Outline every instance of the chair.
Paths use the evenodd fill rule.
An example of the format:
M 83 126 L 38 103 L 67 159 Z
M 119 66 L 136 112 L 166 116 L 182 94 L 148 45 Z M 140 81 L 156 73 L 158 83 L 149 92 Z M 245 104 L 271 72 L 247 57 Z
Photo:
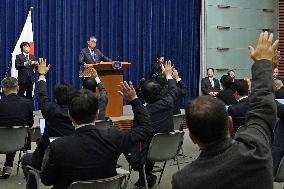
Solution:
M 0 127 L 0 154 L 4 154 L 16 152 L 20 150 L 18 162 L 17 167 L 17 173 L 18 175 L 21 155 L 21 151 L 24 147 L 26 142 L 26 139 L 28 135 L 28 126 L 14 126 L 12 127 Z
M 283 156 L 279 165 L 276 173 L 274 179 L 275 182 L 284 182 L 284 158 Z
M 99 120 L 95 122 L 96 127 L 104 128 L 108 128 L 112 126 L 113 126 L 113 122 L 110 120 Z
M 126 178 L 130 173 L 127 171 L 120 168 L 117 168 L 117 173 L 119 174 L 113 177 L 103 179 L 84 181 L 77 181 L 72 183 L 68 188 L 69 189 L 94 189 L 92 188 L 101 189 L 126 189 L 127 186 L 127 182 Z M 36 189 L 41 189 L 40 171 L 28 165 L 27 168 L 29 169 L 29 173 L 33 175 L 34 175 L 36 182 Z
M 164 162 L 164 164 L 159 178 L 158 185 L 160 182 L 163 174 L 167 161 L 168 160 L 176 158 L 178 170 L 180 169 L 178 158 L 177 156 L 180 149 L 180 144 L 182 143 L 183 139 L 184 132 L 182 131 L 174 131 L 176 132 L 164 133 L 158 133 L 154 135 L 150 144 L 147 156 L 147 160 L 149 161 L 156 162 Z M 144 178 L 146 189 L 148 189 L 148 185 L 146 177 L 145 167 L 145 163 L 143 166 L 143 170 Z
M 178 115 L 173 115 L 174 129 L 175 130 L 182 130 L 181 125 L 183 122 L 184 118 L 184 114 L 176 114 Z
M 87 181 L 78 181 L 74 182 L 70 185 L 68 189 L 107 189 L 125 189 L 126 187 L 126 178 L 127 174 L 120 174 L 113 177 L 108 178 L 104 179 L 93 180 Z

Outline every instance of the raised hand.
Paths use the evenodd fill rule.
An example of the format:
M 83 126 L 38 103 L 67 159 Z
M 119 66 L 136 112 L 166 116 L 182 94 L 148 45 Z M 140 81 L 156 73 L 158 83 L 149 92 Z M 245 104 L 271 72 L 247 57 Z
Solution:
M 137 98 L 136 92 L 131 81 L 129 81 L 129 85 L 126 81 L 122 82 L 121 82 L 119 86 L 120 90 L 118 92 L 123 98 L 129 101 L 131 101 Z
M 178 73 L 177 69 L 173 68 L 173 72 L 172 75 L 175 80 L 178 80 L 180 78 Z
M 276 40 L 273 44 L 273 33 L 270 33 L 270 36 L 266 30 L 265 32 L 261 32 L 258 41 L 258 43 L 255 50 L 252 46 L 249 46 L 249 52 L 251 56 L 251 57 L 254 61 L 261 60 L 263 59 L 272 61 L 273 58 L 275 54 L 275 50 L 276 50 L 278 46 L 279 40 Z
M 38 73 L 42 75 L 45 75 L 49 70 L 51 66 L 50 63 L 47 67 L 46 64 L 46 59 L 41 59 L 39 60 L 38 69 Z
M 172 75 L 173 71 L 173 67 L 170 60 L 169 60 L 165 62 L 165 67 L 164 65 L 165 69 L 163 72 L 166 76 L 171 75 Z

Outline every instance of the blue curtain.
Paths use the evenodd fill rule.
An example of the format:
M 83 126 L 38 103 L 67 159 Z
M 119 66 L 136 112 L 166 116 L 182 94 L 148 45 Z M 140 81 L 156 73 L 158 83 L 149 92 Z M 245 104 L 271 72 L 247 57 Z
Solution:
M 0 5 L 0 43 L 1 47 L 0 56 L 0 75 L 2 79 L 6 74 L 7 68 L 11 59 L 11 53 L 19 37 L 30 7 L 33 6 L 33 11 L 32 16 L 36 57 L 43 57 L 47 59 L 48 63 L 52 64 L 52 68 L 48 76 L 48 85 L 50 94 L 52 94 L 55 85 L 62 81 L 66 81 L 72 84 L 77 88 L 80 86 L 78 58 L 79 50 L 86 46 L 87 37 L 94 34 L 98 40 L 98 48 L 106 55 L 115 60 L 122 60 L 131 62 L 132 64 L 129 70 L 125 72 L 125 79 L 133 81 L 136 87 L 142 77 L 149 78 L 151 66 L 157 54 L 161 53 L 165 55 L 166 59 L 170 59 L 178 70 L 183 80 L 188 86 L 190 90 L 186 101 L 198 95 L 198 92 L 200 52 L 199 48 L 200 40 L 200 10 L 201 4 L 200 0 L 59 0 L 1 0 Z

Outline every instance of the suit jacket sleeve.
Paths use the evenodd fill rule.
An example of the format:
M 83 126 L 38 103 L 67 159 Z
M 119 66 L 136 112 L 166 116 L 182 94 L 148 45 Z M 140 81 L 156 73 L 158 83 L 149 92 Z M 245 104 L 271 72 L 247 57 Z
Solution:
M 42 167 L 40 174 L 41 182 L 47 186 L 54 185 L 56 182 L 59 177 L 60 179 L 60 170 L 57 169 L 61 168 L 56 163 L 55 155 L 52 146 L 52 144 L 50 144 L 50 146 L 46 151 L 43 159 L 44 159 Z
M 217 79 L 215 79 L 215 86 L 214 87 L 216 92 L 217 92 L 221 91 L 220 86 L 219 80 Z
M 206 84 L 206 78 L 202 78 L 201 83 L 201 88 L 202 92 L 204 95 L 208 95 L 209 93 L 208 88 Z
M 181 92 L 181 96 L 183 96 L 183 97 L 187 95 L 188 88 L 187 87 L 183 81 L 181 80 L 177 82 L 177 86 L 180 90 Z
M 19 55 L 16 55 L 15 66 L 16 69 L 19 70 L 27 68 L 26 67 L 24 64 L 24 62 L 20 57 Z
M 100 51 L 98 49 L 99 56 L 101 61 L 105 62 L 109 62 L 113 60 L 111 59 L 106 56 Z
M 41 80 L 41 81 L 38 82 L 38 92 L 39 104 L 41 111 L 42 114 L 45 119 L 47 116 L 47 112 L 51 105 L 52 104 L 47 94 L 47 86 L 46 82 Z
M 134 144 L 135 144 L 140 141 L 144 141 L 149 139 L 152 135 L 153 130 L 149 114 L 146 108 L 141 102 L 138 98 L 130 102 L 132 106 L 132 108 L 134 115 L 134 124 L 133 128 L 129 131 L 128 132 L 120 131 L 124 136 L 123 137 L 122 143 L 121 148 L 122 146 L 122 151 L 126 151 L 127 150 Z
M 83 50 L 83 48 L 80 52 L 79 57 L 79 65 L 83 65 L 82 66 L 85 64 L 84 59 L 85 54 Z
M 29 104 L 29 116 L 27 125 L 30 127 L 32 127 L 34 123 L 33 107 L 32 102 L 31 101 Z
M 270 148 L 271 134 L 276 123 L 276 104 L 274 100 L 274 97 L 272 83 L 272 75 L 271 73 L 272 69 L 272 65 L 270 61 L 265 60 L 261 60 L 255 62 L 252 67 L 252 92 L 250 100 L 250 107 L 248 113 L 247 120 L 245 126 L 241 127 L 238 131 L 235 138 L 237 140 L 247 141 L 248 143 L 253 144 L 264 146 L 266 149 Z M 267 150 L 266 152 L 262 152 L 262 154 L 267 154 Z M 260 150 L 264 148 L 256 148 Z M 257 141 L 257 143 L 254 142 Z
M 169 79 L 168 82 L 168 89 L 169 91 L 167 95 L 159 100 L 160 101 L 155 102 L 155 108 L 158 109 L 169 108 L 173 108 L 176 101 L 181 95 L 181 91 L 177 86 L 176 81 L 173 79 Z
M 104 120 L 105 116 L 105 109 L 107 105 L 108 101 L 108 96 L 106 91 L 102 83 L 101 82 L 97 84 L 99 85 L 97 85 L 99 90 L 100 95 L 99 100 L 99 114 L 98 116 L 99 120 Z

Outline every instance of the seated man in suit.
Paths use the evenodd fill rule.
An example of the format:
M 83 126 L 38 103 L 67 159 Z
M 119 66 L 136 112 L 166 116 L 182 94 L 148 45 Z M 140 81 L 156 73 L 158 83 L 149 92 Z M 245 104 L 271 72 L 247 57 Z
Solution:
M 228 188 L 232 189 L 237 188 L 253 188 L 262 189 L 273 188 L 273 182 L 271 150 L 271 135 L 276 122 L 276 106 L 272 89 L 272 66 L 273 50 L 277 47 L 278 41 L 272 44 L 273 38 L 273 33 L 268 36 L 268 32 L 262 32 L 259 38 L 257 48 L 249 47 L 251 56 L 255 62 L 252 67 L 252 79 L 253 83 L 249 109 L 247 116 L 246 124 L 238 130 L 234 139 L 231 139 L 228 132 L 230 127 L 232 127 L 232 121 L 228 116 L 224 107 L 224 103 L 217 99 L 209 96 L 201 96 L 189 103 L 186 109 L 186 118 L 191 140 L 200 147 L 201 152 L 198 158 L 193 162 L 174 174 L 172 181 L 172 188 L 177 189 L 192 188 L 190 189 L 216 188 Z
M 284 87 L 283 83 L 280 79 L 276 79 L 274 80 L 274 84 L 275 98 L 278 99 L 284 99 Z
M 219 80 L 213 77 L 214 75 L 214 69 L 212 68 L 208 68 L 207 71 L 207 77 L 203 78 L 202 77 L 201 84 L 201 88 L 203 95 L 208 95 L 213 96 L 215 97 L 218 93 L 220 91 L 220 87 Z
M 73 135 L 59 138 L 50 143 L 48 157 L 47 161 L 43 165 L 40 176 L 42 182 L 46 185 L 53 185 L 53 188 L 67 189 L 72 182 L 80 180 L 88 180 L 101 179 L 111 177 L 117 175 L 116 168 L 117 160 L 121 154 L 139 141 L 147 140 L 152 134 L 153 130 L 151 124 L 150 117 L 146 109 L 137 97 L 136 93 L 131 82 L 129 82 L 129 86 L 126 82 L 121 82 L 119 93 L 127 100 L 130 101 L 134 115 L 134 126 L 130 131 L 126 132 L 113 127 L 111 128 L 106 128 L 96 127 L 95 123 L 95 119 L 98 109 L 98 101 L 95 95 L 92 91 L 86 89 L 82 89 L 76 93 L 70 102 L 69 107 L 69 115 L 75 128 L 75 132 Z
M 98 97 L 99 109 L 98 120 L 105 120 L 105 112 L 108 101 L 108 96 L 106 91 L 103 85 L 98 76 L 97 72 L 93 67 L 92 72 L 92 77 L 87 78 L 84 80 L 82 85 L 84 89 L 88 89 L 95 93 L 97 93 L 96 92 L 97 87 L 99 91 L 99 96 L 96 97 Z
M 38 95 L 39 105 L 43 118 L 45 119 L 46 125 L 44 132 L 40 139 L 37 142 L 37 146 L 34 153 L 30 153 L 26 154 L 22 157 L 21 162 L 24 174 L 27 181 L 27 188 L 30 189 L 37 187 L 33 176 L 28 174 L 26 167 L 28 165 L 40 170 L 43 161 L 44 153 L 50 142 L 49 139 L 51 137 L 60 137 L 67 136 L 73 134 L 75 130 L 70 119 L 68 115 L 68 104 L 72 96 L 75 92 L 74 88 L 68 84 L 62 83 L 56 86 L 54 92 L 55 102 L 51 102 L 50 98 L 48 97 L 47 90 L 47 85 L 45 75 L 48 71 L 50 66 L 46 67 L 45 62 L 41 62 L 38 68 L 39 76 L 38 85 Z
M 173 79 L 172 75 L 173 73 L 173 68 L 170 61 L 165 63 L 165 68 L 164 73 L 166 77 L 167 81 L 168 88 L 167 90 L 167 94 L 161 94 L 162 90 L 162 86 L 158 82 L 150 80 L 145 82 L 142 87 L 142 93 L 145 100 L 147 104 L 146 107 L 150 115 L 152 123 L 153 131 L 154 129 L 153 135 L 157 133 L 166 133 L 174 131 L 173 114 L 175 104 L 182 94 L 181 89 L 177 87 L 177 83 L 181 82 L 181 80 L 178 76 L 174 76 L 177 80 Z M 152 172 L 155 162 L 147 162 L 145 168 L 149 187 L 151 187 L 155 184 L 156 180 L 156 176 Z M 140 188 L 145 186 L 144 178 L 142 168 L 140 168 L 139 173 L 139 178 L 135 185 Z M 178 74 L 176 70 L 176 74 Z
M 16 56 L 15 65 L 15 66 L 18 71 L 18 76 L 19 90 L 18 95 L 24 97 L 26 97 L 28 99 L 32 99 L 32 95 L 34 79 L 34 72 L 33 70 L 37 63 L 34 56 L 29 54 L 30 52 L 30 44 L 27 42 L 22 42 L 20 45 L 21 51 L 22 53 Z M 26 92 L 26 96 L 25 94 Z
M 247 81 L 246 81 L 242 79 L 237 79 L 239 80 L 236 80 L 233 86 L 233 90 L 235 97 L 235 98 L 238 102 L 237 103 L 230 106 L 229 105 L 228 111 L 228 115 L 232 117 L 234 130 L 233 131 L 232 136 L 234 136 L 234 135 L 240 126 L 244 125 L 249 107 L 249 93 L 248 89 L 249 87 Z
M 234 70 L 230 70 L 227 72 L 228 73 L 226 74 L 232 78 L 232 82 L 236 81 L 235 80 L 236 74 Z
M 233 81 L 231 77 L 227 75 L 223 75 L 220 80 L 223 90 L 222 90 L 215 96 L 224 102 L 226 106 L 227 105 L 231 105 L 236 103 L 237 102 L 234 96 L 233 89 L 232 91 Z
M 82 49 L 80 52 L 79 59 L 79 63 L 81 67 L 82 71 L 85 67 L 93 66 L 91 65 L 97 63 L 104 61 L 102 62 L 107 62 L 112 61 L 111 59 L 107 57 L 98 49 L 96 47 L 97 42 L 97 38 L 94 36 L 90 36 L 88 39 L 87 43 L 87 47 Z
M 33 116 L 33 109 L 31 101 L 17 95 L 19 88 L 17 79 L 12 77 L 7 77 L 2 80 L 1 83 L 5 97 L 0 100 L 0 127 L 15 126 L 29 126 L 29 127 L 33 126 L 34 121 Z M 3 170 L 2 175 L 3 178 L 8 178 L 10 175 L 12 171 L 13 164 L 14 158 L 16 153 L 9 153 L 11 154 L 6 154 L 6 161 L 5 161 Z

